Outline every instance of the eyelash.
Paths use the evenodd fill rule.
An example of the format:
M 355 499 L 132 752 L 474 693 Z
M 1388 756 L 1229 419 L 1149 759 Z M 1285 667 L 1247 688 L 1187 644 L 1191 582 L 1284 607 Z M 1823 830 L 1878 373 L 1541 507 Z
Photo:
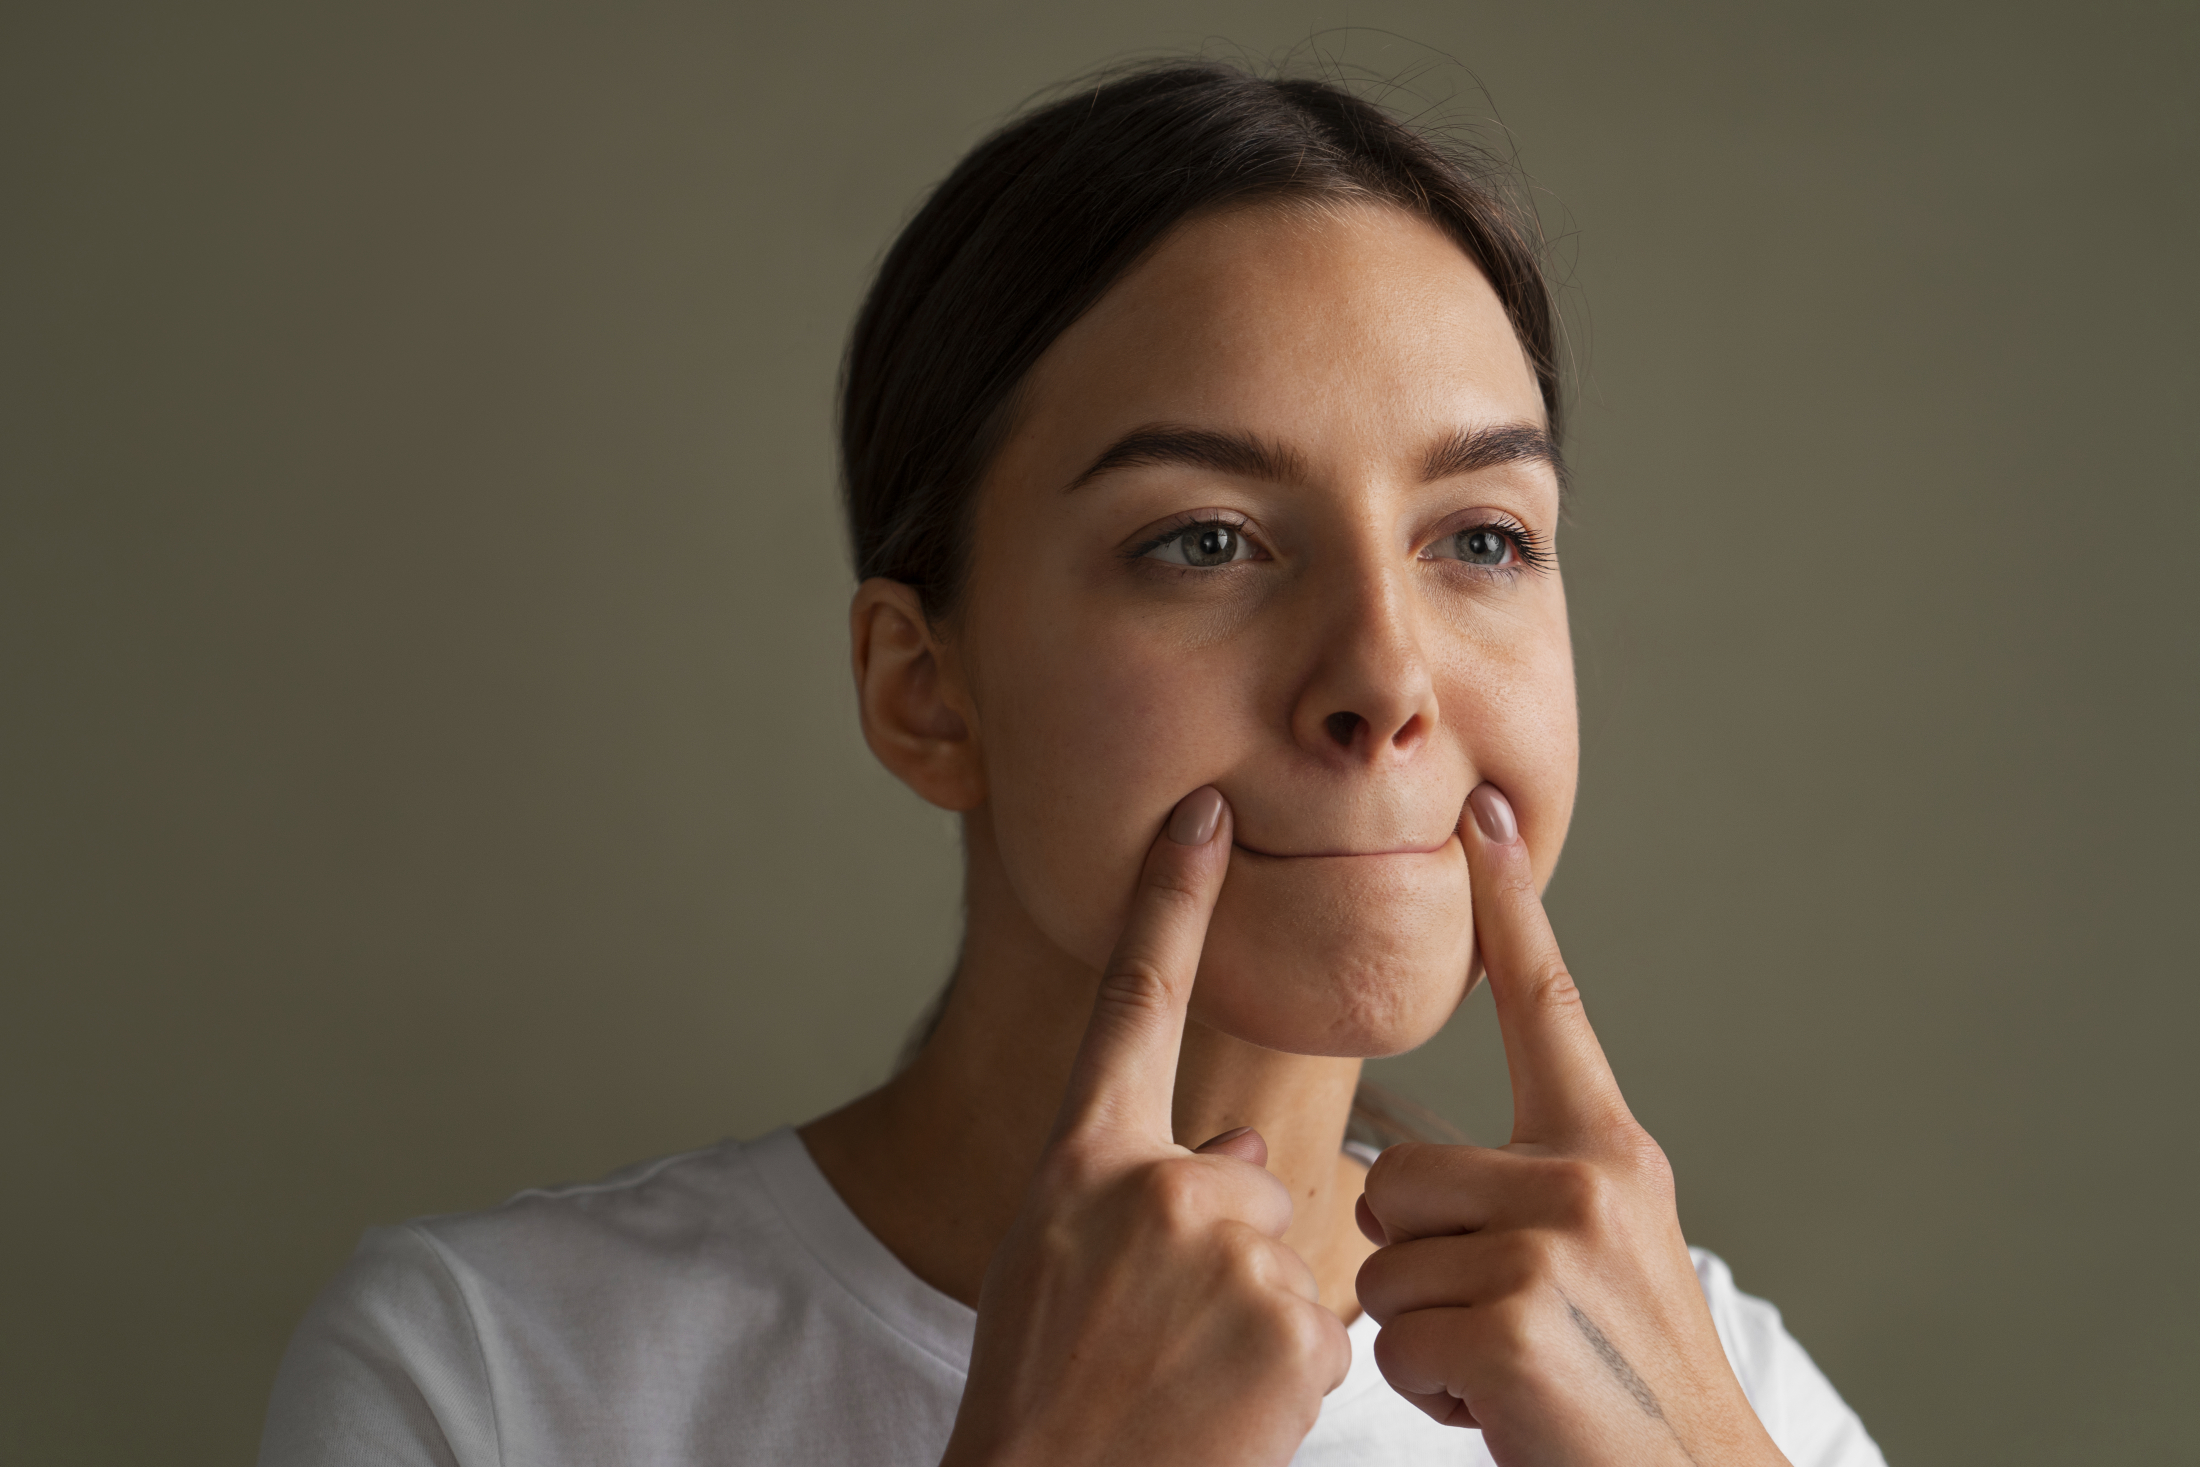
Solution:
M 1249 533 L 1249 521 L 1240 516 L 1210 511 L 1197 511 L 1180 516 L 1168 522 L 1156 533 L 1125 551 L 1125 558 L 1135 562 L 1147 557 L 1154 551 L 1194 529 L 1209 525 L 1225 526 L 1243 537 L 1258 550 L 1265 552 L 1259 541 Z M 1175 570 L 1194 571 L 1193 567 L 1168 567 Z M 1212 571 L 1200 570 L 1203 575 Z
M 1486 567 L 1481 569 L 1500 571 L 1544 571 L 1553 563 L 1553 557 L 1544 540 L 1528 527 L 1506 517 L 1463 525 L 1436 539 L 1432 544 L 1479 530 L 1493 531 L 1502 535 L 1510 542 L 1519 563 L 1517 567 Z
M 1544 572 L 1554 561 L 1541 535 L 1507 516 L 1463 525 L 1436 539 L 1440 541 L 1479 530 L 1491 530 L 1503 535 L 1511 544 L 1519 564 L 1512 567 L 1476 567 L 1497 573 Z M 1260 542 L 1249 533 L 1249 522 L 1242 517 L 1206 511 L 1188 513 L 1165 523 L 1159 531 L 1124 551 L 1125 559 L 1135 562 L 1146 559 L 1151 553 L 1193 529 L 1209 525 L 1225 525 L 1243 537 L 1266 557 Z M 1188 573 L 1209 574 L 1223 567 L 1203 569 L 1188 567 L 1168 567 Z

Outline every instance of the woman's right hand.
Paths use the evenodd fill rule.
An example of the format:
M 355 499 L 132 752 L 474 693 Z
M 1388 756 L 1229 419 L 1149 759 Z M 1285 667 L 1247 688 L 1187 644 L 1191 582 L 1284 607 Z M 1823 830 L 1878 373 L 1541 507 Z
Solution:
M 982 1285 L 971 1370 L 943 1467 L 1022 1463 L 1070 1464 L 1285 1464 L 1351 1363 L 1344 1325 L 1319 1302 L 1312 1271 L 1281 1239 L 1293 1212 L 1288 1189 L 1265 1169 L 1266 1147 L 1253 1131 L 1225 1134 L 1193 1152 L 1174 1142 L 1170 1110 L 1189 993 L 1231 848 L 1231 812 L 1211 786 L 1184 798 L 1149 852 L 1125 928 L 1104 974 L 1055 1130 L 1017 1220 L 996 1250 Z

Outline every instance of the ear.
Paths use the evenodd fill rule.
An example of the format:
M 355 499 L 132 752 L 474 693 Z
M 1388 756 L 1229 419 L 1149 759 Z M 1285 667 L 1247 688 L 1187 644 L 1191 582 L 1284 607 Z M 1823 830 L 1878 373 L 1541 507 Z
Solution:
M 882 764 L 927 802 L 951 811 L 969 811 L 985 801 L 985 784 L 973 708 L 961 679 L 959 662 L 929 624 L 916 591 L 903 583 L 873 577 L 859 585 L 850 612 L 852 658 L 862 727 L 867 744 Z

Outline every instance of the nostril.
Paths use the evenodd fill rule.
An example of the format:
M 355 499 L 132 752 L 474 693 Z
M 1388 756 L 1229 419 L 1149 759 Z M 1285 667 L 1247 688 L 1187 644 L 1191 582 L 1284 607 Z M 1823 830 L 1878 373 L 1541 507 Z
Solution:
M 1339 712 L 1328 716 L 1325 722 L 1325 728 L 1333 740 L 1341 747 L 1350 748 L 1355 738 L 1358 726 L 1363 721 L 1358 714 L 1350 712 Z

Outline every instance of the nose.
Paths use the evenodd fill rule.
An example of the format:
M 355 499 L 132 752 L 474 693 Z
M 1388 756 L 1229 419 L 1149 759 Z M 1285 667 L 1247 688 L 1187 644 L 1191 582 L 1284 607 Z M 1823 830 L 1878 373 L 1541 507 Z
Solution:
M 1300 746 L 1327 763 L 1375 765 L 1408 757 L 1435 733 L 1439 719 L 1434 678 L 1424 653 L 1417 601 L 1404 575 L 1360 570 L 1346 583 L 1331 588 L 1335 598 L 1313 643 L 1316 655 L 1293 709 L 1293 733 Z

